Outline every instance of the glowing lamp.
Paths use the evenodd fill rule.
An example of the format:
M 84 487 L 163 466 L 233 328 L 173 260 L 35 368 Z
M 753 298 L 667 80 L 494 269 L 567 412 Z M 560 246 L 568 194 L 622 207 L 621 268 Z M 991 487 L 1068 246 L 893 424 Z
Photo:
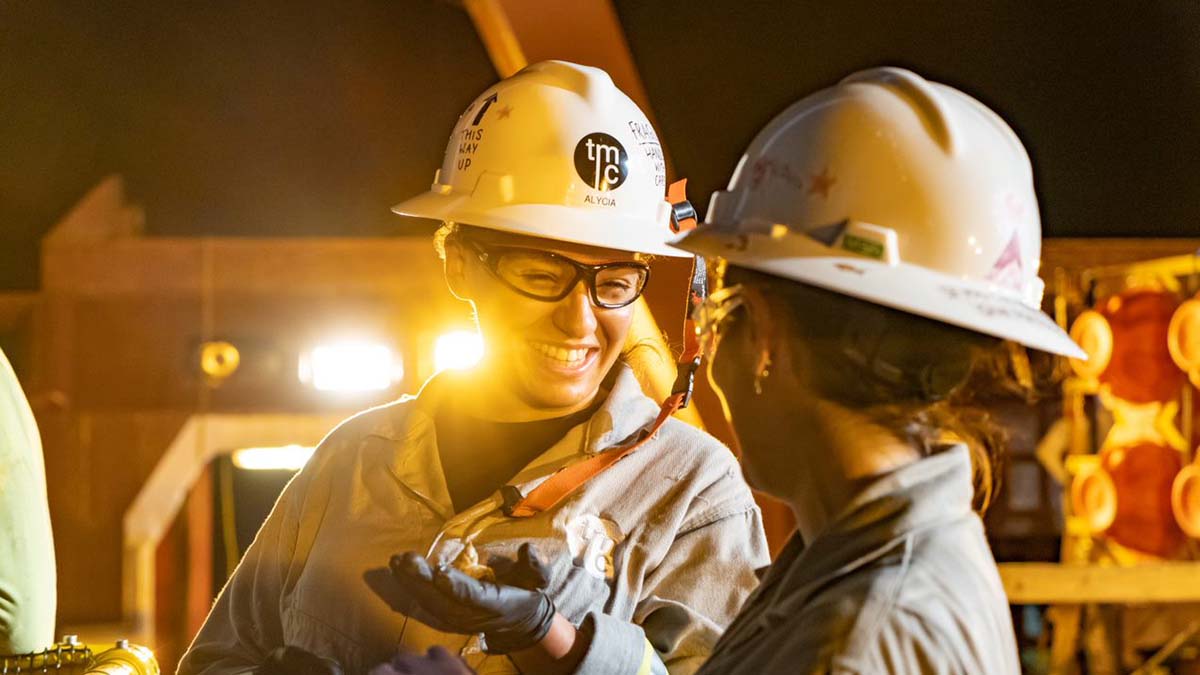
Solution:
M 403 376 L 402 363 L 387 345 L 367 342 L 342 342 L 317 346 L 300 359 L 299 376 L 302 382 L 311 383 L 318 391 L 337 392 L 357 392 L 378 391 L 386 389 Z
M 231 457 L 233 463 L 237 468 L 249 470 L 288 470 L 297 471 L 303 467 L 316 449 L 294 444 L 280 447 L 252 447 L 235 450 Z
M 435 370 L 440 371 L 448 369 L 464 369 L 475 365 L 482 357 L 484 349 L 482 338 L 477 331 L 457 330 L 445 334 L 439 337 L 435 344 L 434 356 Z

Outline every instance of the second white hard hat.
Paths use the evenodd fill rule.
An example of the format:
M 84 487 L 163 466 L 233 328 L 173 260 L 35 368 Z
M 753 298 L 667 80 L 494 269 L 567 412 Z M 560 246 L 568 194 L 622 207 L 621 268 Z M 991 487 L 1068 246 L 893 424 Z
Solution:
M 486 90 L 461 115 L 451 135 L 443 161 L 429 192 L 407 200 L 392 208 L 397 213 L 594 246 L 677 257 L 689 255 L 667 245 L 671 209 L 665 200 L 666 180 L 664 157 L 656 134 L 644 113 L 620 90 L 603 70 L 560 61 L 535 63 Z
M 674 242 L 685 251 L 726 259 L 732 264 L 805 283 L 1057 354 L 1084 358 L 1083 352 L 1040 308 L 1043 287 L 1037 273 L 1040 262 L 1041 227 L 1029 160 L 1017 136 L 995 113 L 962 92 L 896 67 L 861 71 L 790 106 L 758 134 L 742 158 L 726 190 L 714 193 L 704 224 Z

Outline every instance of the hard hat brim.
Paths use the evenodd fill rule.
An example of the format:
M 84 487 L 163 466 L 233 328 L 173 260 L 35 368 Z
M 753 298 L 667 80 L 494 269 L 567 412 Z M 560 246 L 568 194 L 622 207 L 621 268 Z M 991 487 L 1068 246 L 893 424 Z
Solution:
M 464 195 L 446 195 L 429 192 L 408 199 L 392 207 L 392 211 L 400 215 L 454 222 L 507 232 L 552 240 L 666 257 L 690 257 L 690 254 L 647 235 L 648 228 L 645 221 L 607 212 L 600 207 L 594 209 L 555 204 L 517 203 L 477 210 L 471 208 L 471 198 Z
M 1087 359 L 1086 353 L 1045 313 L 1024 303 L 1014 294 L 987 283 L 955 277 L 906 263 L 889 264 L 852 255 L 788 256 L 770 255 L 780 249 L 764 235 L 729 234 L 711 226 L 703 226 L 672 241 L 671 245 L 694 254 L 722 258 L 730 264 L 821 288 L 999 338 L 1010 340 L 1031 348 L 1077 359 Z

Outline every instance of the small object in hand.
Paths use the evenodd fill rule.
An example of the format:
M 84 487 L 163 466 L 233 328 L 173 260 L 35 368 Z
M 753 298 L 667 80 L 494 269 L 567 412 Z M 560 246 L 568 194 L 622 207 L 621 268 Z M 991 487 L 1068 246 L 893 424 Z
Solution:
M 484 581 L 495 582 L 496 578 L 495 571 L 490 567 L 486 565 L 480 564 L 478 553 L 473 545 L 468 543 L 452 563 L 454 568 L 458 569 L 468 576 L 477 580 Z
M 526 544 L 519 549 L 517 562 L 504 579 L 535 586 L 526 588 L 501 582 L 476 579 L 456 567 L 450 565 L 434 568 L 424 556 L 412 551 L 392 556 L 389 564 L 396 592 L 389 595 L 406 596 L 417 604 L 423 615 L 420 620 L 438 630 L 468 635 L 483 633 L 488 654 L 504 654 L 525 649 L 539 642 L 549 631 L 556 614 L 554 604 L 541 585 L 548 579 L 547 568 L 540 561 L 532 547 Z M 370 584 L 374 579 L 374 571 L 369 571 L 365 577 Z
M 256 671 L 256 675 L 343 675 L 343 670 L 337 662 L 331 659 L 320 656 L 298 647 L 292 646 L 283 646 L 275 649 L 269 654 L 266 660 Z

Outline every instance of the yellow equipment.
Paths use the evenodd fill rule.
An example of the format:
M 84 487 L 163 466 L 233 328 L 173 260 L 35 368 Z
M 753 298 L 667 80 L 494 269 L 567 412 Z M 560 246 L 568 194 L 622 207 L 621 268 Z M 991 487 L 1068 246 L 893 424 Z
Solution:
M 160 675 L 161 670 L 151 650 L 143 646 L 131 644 L 125 640 L 116 641 L 115 646 L 97 654 L 73 635 L 67 635 L 60 642 L 42 651 L 18 655 L 0 655 L 0 674 L 33 673 L 54 671 L 63 675 Z

